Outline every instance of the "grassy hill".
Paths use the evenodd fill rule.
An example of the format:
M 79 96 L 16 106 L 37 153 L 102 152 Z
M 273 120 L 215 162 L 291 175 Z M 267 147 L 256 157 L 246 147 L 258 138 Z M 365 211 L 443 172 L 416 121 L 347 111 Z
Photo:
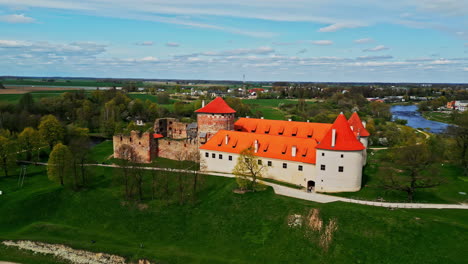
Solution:
M 234 179 L 206 176 L 197 202 L 179 205 L 174 198 L 167 201 L 146 199 L 143 204 L 123 202 L 120 195 L 121 188 L 117 186 L 113 177 L 118 171 L 107 168 L 93 168 L 93 187 L 80 192 L 73 192 L 48 181 L 44 167 L 30 166 L 28 176 L 22 189 L 17 187 L 17 177 L 0 178 L 0 188 L 4 193 L 0 198 L 0 240 L 13 239 L 25 239 L 67 244 L 72 247 L 121 255 L 133 260 L 146 258 L 163 263 L 465 263 L 467 256 L 468 210 L 394 210 L 343 203 L 321 204 L 277 196 L 269 189 L 263 192 L 240 195 L 232 192 L 236 185 Z M 320 233 L 310 230 L 305 221 L 302 227 L 292 228 L 288 226 L 288 218 L 296 213 L 307 217 L 311 209 L 318 209 L 325 226 L 333 219 L 338 225 L 328 250 L 320 246 Z M 24 263 L 59 263 L 56 259 L 36 255 L 0 246 L 0 260 L 17 261 Z

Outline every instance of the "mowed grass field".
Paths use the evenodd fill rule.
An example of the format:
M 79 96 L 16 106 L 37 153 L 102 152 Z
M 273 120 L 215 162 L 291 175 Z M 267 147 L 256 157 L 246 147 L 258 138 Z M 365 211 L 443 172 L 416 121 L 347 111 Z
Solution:
M 44 81 L 36 79 L 14 80 L 16 79 L 4 79 L 0 81 L 2 83 L 5 85 L 25 85 L 48 86 L 74 86 L 97 87 L 111 87 L 115 86 L 120 87 L 124 84 L 121 82 L 107 82 L 92 80 L 83 80 L 85 79 L 80 80 L 76 79 L 72 80 L 64 79 L 56 79 L 52 82 Z M 143 82 L 136 82 L 137 86 L 143 86 Z
M 17 176 L 0 177 L 0 189 L 4 192 L 0 199 L 0 240 L 13 239 L 24 239 L 65 244 L 75 248 L 117 254 L 132 260 L 146 258 L 158 263 L 465 263 L 468 256 L 468 210 L 390 210 L 383 208 L 341 203 L 321 204 L 278 196 L 270 189 L 259 193 L 236 194 L 231 191 L 237 186 L 234 180 L 220 177 L 205 176 L 197 202 L 180 205 L 174 200 L 164 201 L 147 199 L 143 202 L 147 207 L 132 203 L 123 203 L 120 193 L 121 189 L 115 182 L 116 169 L 93 167 L 93 184 L 89 189 L 77 192 L 64 189 L 48 180 L 44 167 L 30 166 L 23 188 L 17 187 Z M 332 220 L 338 224 L 329 248 L 320 247 L 320 234 L 305 226 L 293 228 L 288 226 L 288 216 L 295 214 L 307 216 L 311 209 L 318 209 L 325 226 Z M 16 261 L 24 264 L 35 263 L 61 263 L 56 259 L 0 246 L 0 261 Z M 100 149 L 93 155 L 104 157 L 110 154 Z M 173 173 L 168 177 L 177 177 Z
M 242 102 L 251 106 L 252 112 L 260 111 L 263 117 L 267 119 L 280 120 L 285 120 L 288 118 L 287 113 L 281 110 L 280 105 L 295 104 L 299 103 L 297 99 L 243 99 Z M 307 100 L 306 103 L 311 104 L 315 102 L 311 100 Z
M 431 120 L 440 122 L 444 123 L 453 124 L 452 118 L 450 114 L 445 113 L 441 112 L 423 112 L 422 114 L 424 118 Z
M 430 170 L 424 173 L 431 174 L 437 173 L 439 177 L 445 180 L 443 184 L 432 188 L 416 190 L 414 202 L 429 203 L 468 203 L 468 180 L 463 175 L 463 169 L 459 166 L 447 163 L 440 163 Z M 366 200 L 376 200 L 394 202 L 407 202 L 407 196 L 405 192 L 397 191 L 385 190 L 381 187 L 383 179 L 386 176 L 383 172 L 379 173 L 379 167 L 387 167 L 398 168 L 398 164 L 394 164 L 385 160 L 385 155 L 390 150 L 381 150 L 377 151 L 369 151 L 367 164 L 363 171 L 363 188 L 358 192 L 333 194 L 333 195 L 351 198 Z
M 58 90 L 56 91 L 45 91 L 31 92 L 32 97 L 35 101 L 39 101 L 41 98 L 52 97 L 60 96 L 62 94 L 66 92 L 76 92 L 76 90 Z M 15 104 L 19 102 L 20 98 L 25 94 L 0 94 L 0 103 L 2 102 Z

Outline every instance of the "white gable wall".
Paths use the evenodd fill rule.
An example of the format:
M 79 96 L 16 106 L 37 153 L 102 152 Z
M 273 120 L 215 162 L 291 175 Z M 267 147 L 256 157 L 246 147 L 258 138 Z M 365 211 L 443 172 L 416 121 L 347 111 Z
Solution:
M 338 151 L 317 149 L 316 168 L 316 172 L 317 178 L 315 190 L 317 192 L 352 192 L 360 190 L 362 181 L 362 167 L 364 155 L 363 151 Z M 343 167 L 343 172 L 339 172 L 339 166 Z M 322 165 L 325 165 L 325 170 L 322 170 Z

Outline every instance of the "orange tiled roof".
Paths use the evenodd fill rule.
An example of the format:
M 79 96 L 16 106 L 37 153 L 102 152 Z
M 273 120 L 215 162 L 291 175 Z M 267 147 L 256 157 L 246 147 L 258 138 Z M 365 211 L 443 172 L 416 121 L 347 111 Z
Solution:
M 333 150 L 350 151 L 354 151 L 366 149 L 357 138 L 351 129 L 349 124 L 346 118 L 343 114 L 340 114 L 335 121 L 330 129 L 317 147 L 319 149 Z M 336 129 L 335 146 L 332 147 L 332 130 Z
M 254 143 L 256 139 L 258 142 L 258 149 L 257 153 L 254 153 L 256 156 L 275 159 L 295 161 L 299 162 L 315 164 L 316 160 L 316 153 L 315 149 L 318 141 L 312 139 L 306 138 L 288 137 L 275 135 L 271 135 L 233 131 L 224 130 L 220 130 L 206 143 L 199 148 L 203 150 L 208 150 L 239 154 L 242 151 L 250 147 L 254 149 Z M 292 155 L 292 146 L 296 146 L 297 149 L 295 158 Z M 228 145 L 225 141 L 228 135 Z
M 227 113 L 235 113 L 236 111 L 229 106 L 221 97 L 216 97 L 216 98 L 205 106 L 195 111 L 197 113 L 220 113 L 218 114 Z
M 276 135 L 299 138 L 317 139 L 319 141 L 323 138 L 330 128 L 331 128 L 332 124 L 318 123 L 312 123 L 291 121 L 273 120 L 264 119 L 246 118 L 240 118 L 234 125 L 234 130 L 239 131 L 260 134 Z
M 357 112 L 354 112 L 351 116 L 348 121 L 349 124 L 352 128 L 352 130 L 356 136 L 366 137 L 370 136 L 370 134 L 365 128 L 363 125 L 361 120 Z

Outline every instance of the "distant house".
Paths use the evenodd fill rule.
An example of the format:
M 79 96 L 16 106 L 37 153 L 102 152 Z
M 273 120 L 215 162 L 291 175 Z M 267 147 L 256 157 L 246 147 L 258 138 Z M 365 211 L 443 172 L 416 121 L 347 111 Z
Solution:
M 464 100 L 460 101 L 455 101 L 454 105 L 454 109 L 461 111 L 466 111 L 468 108 L 468 100 Z
M 449 109 L 461 111 L 465 111 L 468 110 L 468 100 L 462 100 L 458 101 L 451 101 L 447 102 L 446 108 L 447 107 Z
M 264 92 L 265 90 L 261 88 L 251 88 L 253 89 L 249 89 L 248 91 L 250 95 L 255 96 L 260 93 Z

